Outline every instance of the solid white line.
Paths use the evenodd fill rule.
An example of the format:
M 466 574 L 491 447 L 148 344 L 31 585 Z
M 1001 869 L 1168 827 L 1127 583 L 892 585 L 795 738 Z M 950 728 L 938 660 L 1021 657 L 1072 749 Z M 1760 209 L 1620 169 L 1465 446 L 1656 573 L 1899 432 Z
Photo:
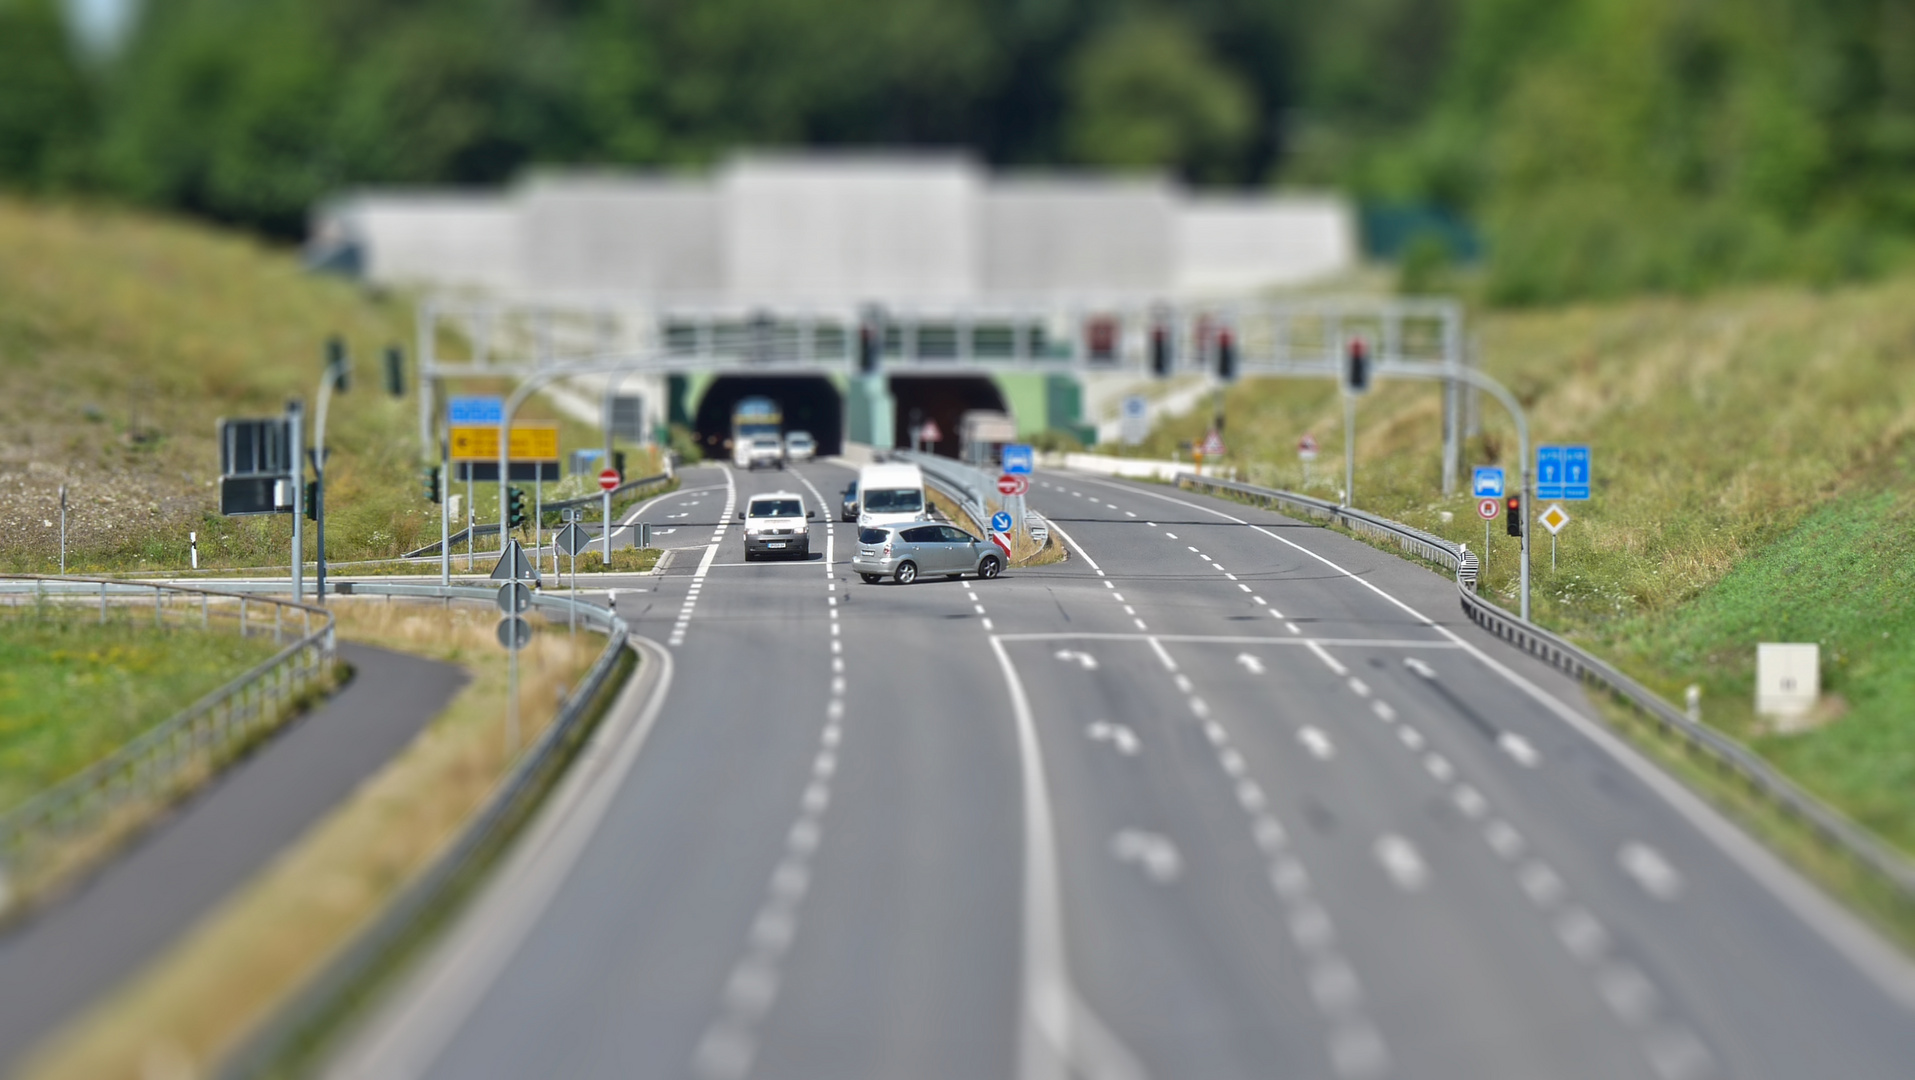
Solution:
M 1326 664 L 1335 675 L 1343 677 L 1348 675 L 1348 669 L 1333 657 L 1319 644 L 1315 640 L 1305 642 L 1307 646 Z
M 1081 1064 L 1085 1047 L 1080 1044 L 1076 1028 L 1082 1023 L 1101 1033 L 1102 1026 L 1082 1003 L 1070 982 L 1062 918 L 1062 900 L 1051 802 L 1032 708 L 1013 662 L 1000 639 L 990 639 L 1008 690 L 1020 754 L 1023 812 L 1023 946 L 1018 1075 L 1021 1080 L 1067 1080 L 1073 1064 Z M 1092 1076 L 1118 1078 L 1143 1077 L 1144 1072 L 1126 1049 L 1109 1037 L 1089 1040 L 1103 1043 L 1104 1055 L 1097 1068 L 1077 1070 Z
M 1457 644 L 1471 656 L 1603 750 L 1721 850 L 1906 1010 L 1915 1011 L 1915 965 L 1850 912 L 1836 903 L 1697 795 L 1611 732 L 1469 642 L 1366 579 L 1331 560 L 1266 528 L 1196 503 L 1129 485 L 1107 484 L 1130 493 L 1155 498 L 1247 526 L 1341 574 Z

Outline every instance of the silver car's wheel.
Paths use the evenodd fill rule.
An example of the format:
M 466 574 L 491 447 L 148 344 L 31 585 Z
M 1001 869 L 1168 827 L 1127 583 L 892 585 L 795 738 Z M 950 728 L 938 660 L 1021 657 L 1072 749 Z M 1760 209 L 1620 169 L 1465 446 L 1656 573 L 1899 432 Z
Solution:
M 861 577 L 865 583 L 870 584 L 878 583 L 881 579 L 882 575 L 873 573 L 861 573 Z
M 980 578 L 988 580 L 996 578 L 1000 574 L 1001 567 L 999 559 L 995 556 L 988 556 L 980 562 L 978 572 Z
M 918 575 L 918 569 L 913 562 L 906 561 L 899 565 L 894 574 L 894 578 L 899 584 L 908 585 L 915 581 Z

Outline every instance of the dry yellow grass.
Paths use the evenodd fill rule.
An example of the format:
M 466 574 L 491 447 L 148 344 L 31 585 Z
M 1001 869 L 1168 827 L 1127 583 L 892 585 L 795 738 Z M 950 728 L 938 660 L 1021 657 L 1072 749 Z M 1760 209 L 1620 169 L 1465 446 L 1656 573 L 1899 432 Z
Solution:
M 199 1075 L 291 992 L 438 852 L 491 791 L 511 760 L 504 739 L 505 672 L 493 634 L 494 611 L 473 605 L 444 608 L 435 602 L 394 602 L 370 599 L 336 602 L 342 636 L 463 664 L 475 678 L 415 742 L 330 816 L 148 968 L 35 1052 L 21 1073 L 37 1080 L 142 1080 Z M 560 627 L 539 634 L 522 656 L 520 695 L 524 743 L 550 724 L 561 689 L 573 684 L 604 646 L 601 636 L 582 633 L 574 640 Z

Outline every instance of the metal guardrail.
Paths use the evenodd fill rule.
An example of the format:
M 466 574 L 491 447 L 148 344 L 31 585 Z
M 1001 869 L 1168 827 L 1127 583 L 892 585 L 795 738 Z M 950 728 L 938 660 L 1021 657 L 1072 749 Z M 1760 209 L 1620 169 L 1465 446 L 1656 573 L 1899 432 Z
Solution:
M 992 517 L 996 491 L 994 479 L 980 470 L 949 458 L 929 453 L 893 449 L 888 455 L 899 461 L 917 465 L 929 481 L 954 499 L 980 530 L 986 529 Z
M 330 667 L 335 654 L 333 618 L 325 609 L 271 597 L 251 597 L 202 588 L 97 579 L 0 576 L 0 604 L 56 604 L 66 607 L 97 605 L 102 624 L 111 609 L 145 621 L 149 598 L 154 626 L 208 630 L 227 622 L 241 637 L 271 633 L 281 650 L 173 716 L 144 731 L 113 753 L 0 814 L 0 869 L 30 868 L 49 844 L 95 826 L 111 812 L 133 800 L 170 797 L 180 793 L 201 769 L 209 773 L 232 759 L 257 736 L 270 728 Z M 5 875 L 0 873 L 0 911 L 7 906 Z
M 552 723 L 523 754 L 454 841 L 260 1027 L 245 1038 L 222 1062 L 216 1076 L 221 1080 L 244 1080 L 273 1074 L 274 1069 L 299 1052 L 350 1009 L 363 986 L 443 904 L 483 857 L 508 837 L 563 764 L 628 644 L 629 625 L 610 610 L 555 595 L 534 595 L 534 608 L 576 616 L 580 624 L 607 634 L 607 644 L 590 669 L 568 693 Z M 355 582 L 351 594 L 493 602 L 498 591 L 495 587 Z
M 1475 588 L 1475 555 L 1459 545 L 1405 525 L 1300 494 L 1180 473 L 1178 487 L 1204 488 L 1294 509 L 1308 516 L 1335 520 L 1355 530 L 1395 541 L 1411 553 L 1455 570 L 1462 608 L 1474 623 L 1554 667 L 1634 708 L 1652 722 L 1658 734 L 1679 744 L 1686 753 L 1706 761 L 1721 776 L 1731 779 L 1895 890 L 1904 903 L 1915 903 L 1915 862 L 1794 783 L 1753 752 L 1718 731 L 1689 720 L 1686 714 L 1607 662 L 1554 633 L 1522 619 L 1479 595 Z
M 653 476 L 626 482 L 614 489 L 611 494 L 614 499 L 635 490 L 668 482 L 672 478 L 670 474 L 658 474 Z M 602 491 L 567 500 L 549 501 L 543 503 L 541 509 L 546 511 L 599 504 L 603 497 Z

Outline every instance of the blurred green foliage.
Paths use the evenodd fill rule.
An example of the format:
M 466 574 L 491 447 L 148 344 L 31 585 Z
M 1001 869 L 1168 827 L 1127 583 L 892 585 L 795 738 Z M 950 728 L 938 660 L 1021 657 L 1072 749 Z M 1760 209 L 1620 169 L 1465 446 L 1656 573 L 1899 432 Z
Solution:
M 355 184 L 497 184 L 539 165 L 699 166 L 742 146 L 966 146 L 995 164 L 1163 168 L 1194 182 L 1336 184 L 1370 202 L 1439 208 L 1475 221 L 1490 243 L 1483 292 L 1496 303 L 1532 303 L 1642 291 L 1688 292 L 1742 279 L 1789 277 L 1825 283 L 1871 276 L 1908 255 L 1915 217 L 1915 2 L 1900 0 L 1362 0 L 1314 5 L 1263 0 L 414 0 L 169 0 L 144 3 L 130 37 L 113 56 L 76 60 L 53 0 L 0 0 L 0 185 L 90 191 L 296 237 L 313 203 Z

